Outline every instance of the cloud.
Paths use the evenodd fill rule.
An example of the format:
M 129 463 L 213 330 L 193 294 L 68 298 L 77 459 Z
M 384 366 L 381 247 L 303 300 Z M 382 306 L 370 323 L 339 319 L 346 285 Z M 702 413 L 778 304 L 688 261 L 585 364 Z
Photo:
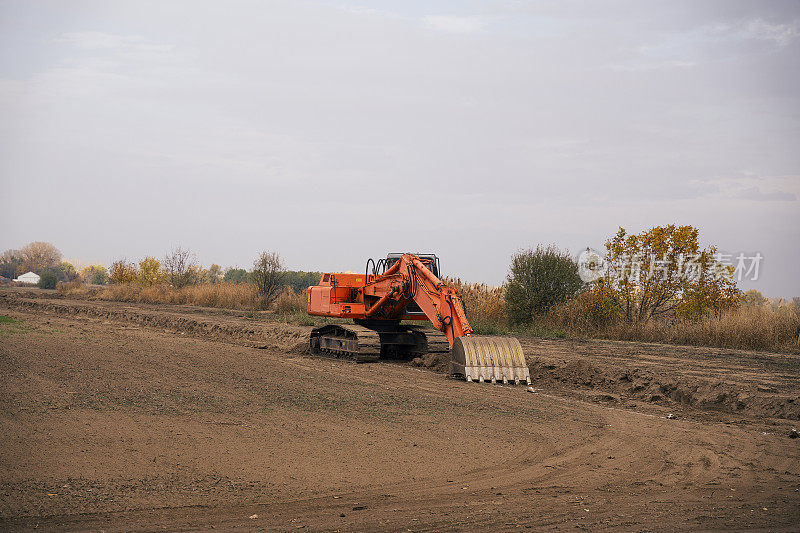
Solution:
M 755 18 L 727 23 L 718 22 L 704 25 L 692 32 L 696 39 L 723 42 L 734 40 L 752 40 L 769 41 L 780 46 L 786 46 L 800 36 L 800 20 L 794 20 L 784 23 L 771 23 L 759 18 Z
M 693 183 L 714 187 L 709 192 L 718 199 L 725 198 L 762 202 L 796 202 L 800 193 L 800 176 L 792 175 L 770 176 L 762 176 L 745 172 L 743 176 L 712 180 L 694 181 Z
M 53 40 L 53 42 L 71 45 L 77 48 L 93 50 L 102 49 L 108 49 L 127 48 L 133 45 L 140 43 L 143 39 L 137 36 L 127 36 L 117 35 L 100 32 L 89 31 L 87 32 L 71 32 L 63 33 L 57 38 Z
M 751 40 L 769 41 L 780 46 L 786 46 L 800 36 L 800 20 L 796 19 L 786 23 L 771 23 L 761 18 L 754 18 L 725 23 L 717 22 L 703 25 L 689 32 L 684 36 L 690 36 L 690 40 L 724 43 L 732 41 Z
M 776 190 L 768 192 L 763 192 L 757 187 L 751 187 L 741 191 L 736 197 L 742 199 L 760 201 L 797 201 L 797 196 L 793 193 L 780 190 Z
M 450 33 L 465 34 L 479 32 L 484 28 L 486 22 L 482 17 L 472 16 L 465 17 L 451 16 L 427 16 L 422 19 L 423 26 L 429 29 Z
M 761 19 L 754 19 L 745 24 L 739 29 L 738 34 L 743 37 L 753 39 L 771 41 L 781 46 L 787 45 L 800 36 L 800 21 L 795 20 L 788 24 L 771 24 Z
M 61 34 L 50 42 L 71 46 L 77 49 L 100 54 L 106 53 L 117 54 L 127 54 L 146 55 L 170 53 L 172 46 L 165 44 L 157 44 L 149 42 L 141 36 L 133 35 L 122 35 L 90 31 L 88 32 L 67 32 Z
M 611 70 L 629 72 L 692 67 L 725 58 L 738 57 L 755 52 L 754 48 L 783 48 L 794 42 L 800 35 L 800 20 L 793 20 L 783 23 L 770 23 L 761 18 L 748 18 L 724 22 L 718 21 L 694 25 L 685 29 L 653 35 L 658 36 L 657 40 L 645 42 L 628 50 L 633 53 L 627 61 L 618 61 L 604 67 Z
M 695 67 L 696 63 L 692 61 L 671 60 L 665 61 L 641 61 L 624 64 L 613 64 L 602 67 L 617 72 L 634 72 L 660 70 L 666 69 L 685 68 Z

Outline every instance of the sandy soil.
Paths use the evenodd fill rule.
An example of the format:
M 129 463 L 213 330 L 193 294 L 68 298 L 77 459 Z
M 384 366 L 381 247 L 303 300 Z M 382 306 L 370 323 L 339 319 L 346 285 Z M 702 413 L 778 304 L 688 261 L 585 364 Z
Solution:
M 0 323 L 0 523 L 3 530 L 202 530 L 498 530 L 530 528 L 551 530 L 800 529 L 800 439 L 789 439 L 789 430 L 799 425 L 794 405 L 800 401 L 800 369 L 795 356 L 610 342 L 523 339 L 536 379 L 534 394 L 521 387 L 468 384 L 426 369 L 388 363 L 363 365 L 308 355 L 302 349 L 306 326 L 248 319 L 240 314 L 197 309 L 35 298 L 0 292 L 0 314 L 15 321 Z

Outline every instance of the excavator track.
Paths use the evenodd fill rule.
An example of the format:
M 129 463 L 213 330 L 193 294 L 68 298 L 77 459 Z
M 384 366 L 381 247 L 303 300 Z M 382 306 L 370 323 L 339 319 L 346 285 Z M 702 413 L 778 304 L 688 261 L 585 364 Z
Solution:
M 450 351 L 450 347 L 447 338 L 442 332 L 431 327 L 419 326 L 405 326 L 405 328 L 414 334 L 418 339 L 417 348 L 411 351 L 412 357 L 420 357 L 429 353 L 446 353 Z
M 329 354 L 335 357 L 352 359 L 358 362 L 372 362 L 380 359 L 381 351 L 381 344 L 380 337 L 377 331 L 360 325 L 350 324 L 337 324 L 316 328 L 312 331 L 310 339 L 310 349 L 313 354 Z
M 422 356 L 428 353 L 446 353 L 450 350 L 448 340 L 443 333 L 431 327 L 383 323 L 369 327 L 358 324 L 341 324 L 324 326 L 313 330 L 310 339 L 310 348 L 312 353 L 327 354 L 337 357 L 351 359 L 357 362 L 372 362 L 382 358 L 387 359 L 408 359 Z

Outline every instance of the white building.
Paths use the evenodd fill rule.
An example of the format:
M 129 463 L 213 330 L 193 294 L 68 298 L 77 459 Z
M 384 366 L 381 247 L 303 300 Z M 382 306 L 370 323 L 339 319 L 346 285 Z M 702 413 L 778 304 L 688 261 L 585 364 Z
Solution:
M 41 277 L 33 272 L 28 272 L 24 274 L 13 280 L 14 282 L 18 282 L 32 284 L 38 284 Z

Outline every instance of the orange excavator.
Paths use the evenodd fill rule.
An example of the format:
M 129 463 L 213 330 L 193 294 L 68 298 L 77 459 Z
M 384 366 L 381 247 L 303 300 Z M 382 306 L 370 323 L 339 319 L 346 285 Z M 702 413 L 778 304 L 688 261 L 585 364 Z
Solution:
M 440 280 L 440 260 L 433 254 L 391 254 L 377 261 L 369 259 L 364 273 L 325 273 L 319 284 L 308 288 L 307 311 L 310 315 L 350 319 L 355 323 L 335 323 L 316 328 L 310 334 L 311 353 L 326 353 L 362 362 L 415 357 L 450 352 L 450 370 L 452 375 L 464 378 L 468 381 L 530 383 L 530 375 L 519 341 L 514 337 L 475 336 L 466 316 L 463 304 L 456 290 Z M 407 321 L 430 321 L 433 327 L 406 325 Z

